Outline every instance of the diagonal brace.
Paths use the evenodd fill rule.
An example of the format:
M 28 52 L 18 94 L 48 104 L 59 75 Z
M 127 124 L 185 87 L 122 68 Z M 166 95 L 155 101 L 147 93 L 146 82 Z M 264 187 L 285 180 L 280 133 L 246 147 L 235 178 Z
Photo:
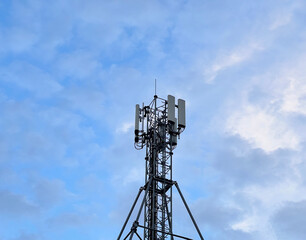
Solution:
M 201 240 L 205 240 L 204 239 L 196 223 L 195 219 L 194 219 L 192 214 L 187 204 L 187 202 L 186 202 L 180 189 L 177 182 L 174 183 L 180 195 L 180 197 L 181 197 L 186 209 L 187 209 L 187 210 L 192 221 L 201 239 Z

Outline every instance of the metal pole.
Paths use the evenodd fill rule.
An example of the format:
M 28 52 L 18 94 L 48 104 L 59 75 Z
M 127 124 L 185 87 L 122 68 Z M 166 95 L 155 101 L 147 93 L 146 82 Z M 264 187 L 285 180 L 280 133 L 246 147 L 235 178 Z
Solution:
M 167 202 L 165 194 L 163 197 L 164 197 L 166 204 L 166 208 L 168 219 L 169 226 L 170 232 L 172 235 L 173 233 L 172 228 L 172 219 L 171 221 L 168 207 Z M 173 235 L 172 236 L 171 234 L 171 239 L 172 240 L 173 240 Z
M 194 219 L 190 210 L 183 196 L 182 192 L 181 192 L 177 182 L 175 182 L 175 185 L 180 195 L 185 206 L 196 229 L 201 239 L 201 240 L 205 240 L 204 239 L 196 223 L 195 219 Z
M 173 197 L 173 184 L 170 189 L 170 213 L 171 211 L 169 218 L 171 218 L 171 228 L 173 232 L 173 203 L 172 205 Z M 173 152 L 172 154 L 172 149 L 171 147 L 170 154 L 170 169 L 171 167 L 170 172 L 171 170 L 170 175 L 170 180 L 172 181 L 173 178 L 171 177 L 173 176 L 172 173 L 172 158 Z
M 157 153 L 156 138 L 156 128 L 157 114 L 156 116 L 157 110 L 157 97 L 155 94 L 154 99 L 154 119 L 153 132 L 154 130 L 153 139 L 153 175 L 155 178 L 156 174 L 157 167 L 156 164 Z M 155 190 L 156 192 L 156 182 L 153 178 L 153 182 L 152 201 L 153 204 L 152 209 L 152 226 L 151 226 L 153 230 L 151 233 L 151 240 L 155 240 L 156 236 L 156 231 L 155 233 L 157 216 L 156 209 L 156 201 L 157 203 L 156 195 Z
M 132 231 L 131 230 L 123 240 L 126 240 L 129 235 L 130 235 Z
M 145 192 L 144 197 L 141 204 L 137 217 L 134 223 L 137 223 L 138 225 L 138 221 L 141 214 L 144 203 L 149 189 L 151 185 L 152 181 L 153 178 L 152 177 L 149 181 L 149 183 L 146 187 L 146 191 Z M 135 231 L 134 229 L 131 233 L 129 240 L 131 240 Z
M 118 237 L 117 240 L 119 240 L 126 226 L 126 224 L 127 224 L 130 217 L 132 213 L 137 202 L 140 195 L 143 190 L 143 188 L 142 186 L 139 190 L 139 191 L 134 202 L 130 211 L 124 224 Z
M 157 229 L 158 230 L 154 230 L 158 232 L 167 234 L 172 236 L 177 237 L 188 240 L 193 240 L 187 237 L 181 236 L 176 234 L 170 233 L 165 232 Z M 150 228 L 143 226 L 139 225 L 139 227 L 147 229 L 151 229 Z
M 136 231 L 135 233 L 138 237 L 140 240 L 142 240 L 138 233 Z
M 169 209 L 167 203 L 166 197 L 164 194 L 163 198 L 164 197 L 166 204 L 166 208 L 168 219 L 169 229 L 171 234 L 173 233 L 172 226 L 172 219 L 171 221 L 170 216 Z M 171 240 L 173 240 L 173 236 L 171 235 Z

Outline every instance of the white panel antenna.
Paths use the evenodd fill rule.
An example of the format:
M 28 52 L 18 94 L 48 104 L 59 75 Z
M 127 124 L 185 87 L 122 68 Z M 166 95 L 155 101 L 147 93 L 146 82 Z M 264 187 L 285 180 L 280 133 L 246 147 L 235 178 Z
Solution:
M 135 115 L 135 135 L 138 135 L 139 131 L 139 119 L 140 111 L 139 104 L 136 104 Z
M 175 122 L 175 97 L 171 95 L 168 95 L 168 122 L 176 123 Z
M 177 144 L 177 133 L 176 135 L 177 131 L 177 119 L 175 118 L 174 126 L 173 130 L 175 134 L 172 135 L 172 146 L 176 146 Z
M 186 123 L 185 114 L 186 116 L 185 109 L 185 100 L 179 99 L 178 100 L 178 127 L 180 128 L 184 128 L 186 127 Z

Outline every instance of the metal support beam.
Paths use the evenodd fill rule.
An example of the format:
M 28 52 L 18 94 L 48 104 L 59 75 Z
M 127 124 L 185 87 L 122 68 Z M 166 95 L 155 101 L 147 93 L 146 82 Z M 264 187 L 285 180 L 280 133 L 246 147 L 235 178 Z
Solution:
M 159 230 L 154 229 L 156 230 L 140 225 L 138 225 L 139 227 L 151 230 L 162 233 L 166 233 L 165 234 L 180 238 L 187 240 L 193 240 L 191 239 L 186 237 L 171 233 Z
M 127 238 L 131 233 L 131 231 L 129 231 L 129 232 L 124 239 L 124 240 L 128 239 Z
M 130 211 L 122 228 L 118 237 L 117 240 L 120 240 L 120 238 L 126 226 L 126 224 L 127 224 L 132 213 L 137 202 L 140 195 L 144 188 L 142 186 L 139 190 L 139 191 L 130 210 Z
M 142 240 L 138 233 L 136 231 L 135 233 L 140 240 Z
M 174 240 L 173 236 L 172 225 L 172 219 L 170 217 L 168 206 L 166 203 L 166 209 L 168 218 L 169 228 L 171 236 L 171 240 Z M 165 196 L 163 196 L 166 202 Z
M 142 201 L 136 220 L 135 220 L 131 230 L 131 234 L 129 239 L 132 240 L 134 234 L 137 230 L 138 222 L 144 205 L 147 194 L 150 187 L 151 187 L 153 177 L 152 179 L 151 177 L 148 184 L 147 184 L 143 200 Z
M 187 204 L 187 202 L 186 202 L 180 189 L 177 182 L 175 182 L 175 185 L 181 197 L 186 209 L 187 209 L 188 212 L 190 217 L 191 218 L 194 225 L 201 239 L 201 240 L 205 240 L 204 239 L 199 229 L 193 216 Z

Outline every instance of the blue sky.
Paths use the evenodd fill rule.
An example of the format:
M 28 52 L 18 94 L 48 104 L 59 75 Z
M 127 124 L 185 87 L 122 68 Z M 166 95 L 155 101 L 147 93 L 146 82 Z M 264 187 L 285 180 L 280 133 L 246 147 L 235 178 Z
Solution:
M 154 95 L 154 79 L 157 78 L 157 94 L 163 98 L 169 94 L 185 99 L 187 104 L 187 126 L 174 153 L 174 178 L 178 181 L 205 238 L 212 240 L 256 240 L 300 240 L 306 238 L 305 220 L 306 210 L 306 149 L 305 145 L 306 135 L 306 2 L 302 0 L 214 1 L 99 1 L 95 0 L 79 1 L 1 0 L 0 6 L 0 240 L 49 240 L 53 239 L 96 240 L 116 239 L 138 189 L 144 182 L 144 151 L 135 151 L 133 144 L 134 107 L 136 103 L 149 103 Z M 174 225 L 177 232 L 195 237 L 196 233 L 176 193 L 174 203 Z

